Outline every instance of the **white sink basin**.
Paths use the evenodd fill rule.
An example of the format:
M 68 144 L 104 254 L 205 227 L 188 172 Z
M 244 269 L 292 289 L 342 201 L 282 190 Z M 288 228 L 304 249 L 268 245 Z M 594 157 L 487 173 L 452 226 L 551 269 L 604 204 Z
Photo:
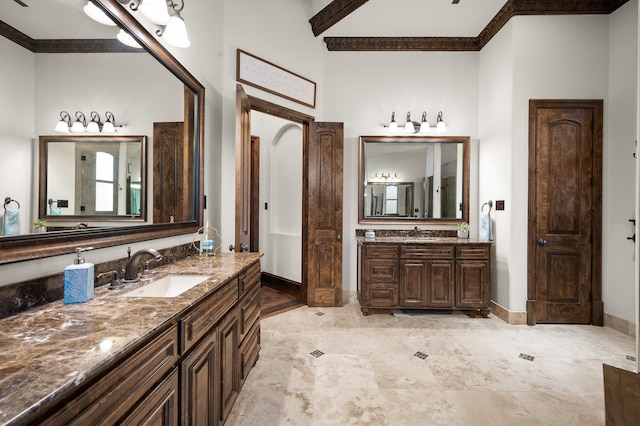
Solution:
M 177 296 L 209 278 L 207 275 L 169 275 L 162 278 L 124 294 L 121 296 L 128 297 L 150 297 L 169 298 Z

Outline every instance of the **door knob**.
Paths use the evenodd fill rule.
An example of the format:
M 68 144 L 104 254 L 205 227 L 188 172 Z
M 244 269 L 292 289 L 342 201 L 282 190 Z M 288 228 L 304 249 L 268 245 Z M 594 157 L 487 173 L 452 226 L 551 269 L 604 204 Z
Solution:
M 342 241 L 341 240 L 341 235 L 339 234 L 338 233 L 337 237 L 336 237 L 338 242 Z
M 235 248 L 233 244 L 230 244 L 229 247 L 229 251 L 232 251 L 230 252 L 234 251 Z
M 548 244 L 547 240 L 543 238 L 540 238 L 538 241 L 539 246 L 544 247 L 546 247 Z

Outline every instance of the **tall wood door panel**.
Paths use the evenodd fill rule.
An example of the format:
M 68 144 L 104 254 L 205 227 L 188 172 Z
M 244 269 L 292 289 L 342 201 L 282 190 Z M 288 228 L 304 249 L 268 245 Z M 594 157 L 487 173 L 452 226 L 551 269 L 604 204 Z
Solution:
M 182 425 L 218 425 L 220 394 L 220 377 L 218 373 L 220 369 L 219 363 L 220 361 L 217 329 L 214 329 L 183 361 L 181 365 L 182 395 Z
M 307 302 L 308 306 L 342 306 L 342 256 L 343 182 L 343 123 L 329 123 L 311 122 L 310 126 L 307 159 L 308 176 L 307 183 L 307 204 L 306 208 L 308 249 L 307 256 L 307 283 L 308 287 Z
M 601 217 L 602 171 L 602 101 L 581 101 L 531 100 L 530 105 L 529 217 L 528 299 L 527 308 L 529 324 L 540 323 L 601 323 L 603 315 L 601 297 Z
M 228 313 L 219 327 L 219 332 L 218 339 L 220 347 L 220 371 L 221 389 L 220 421 L 224 423 L 240 391 L 240 382 L 239 331 L 239 319 L 237 310 Z
M 251 246 L 252 204 L 252 172 L 253 168 L 252 161 L 251 114 L 251 102 L 241 85 L 237 85 L 236 90 L 236 197 L 235 236 L 235 251 L 249 251 Z
M 184 160 L 189 158 L 189 148 L 184 145 L 184 122 L 168 122 L 166 123 L 154 123 L 153 152 L 153 223 L 160 223 L 181 222 L 194 219 L 189 211 L 190 200 L 187 198 L 189 193 L 194 192 L 189 190 L 190 163 Z

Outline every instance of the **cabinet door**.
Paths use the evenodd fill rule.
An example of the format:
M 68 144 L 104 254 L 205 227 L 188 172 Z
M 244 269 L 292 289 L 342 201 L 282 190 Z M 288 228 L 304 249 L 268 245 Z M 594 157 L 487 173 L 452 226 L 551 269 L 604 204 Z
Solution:
M 405 259 L 400 261 L 400 306 L 420 308 L 420 307 L 443 308 L 449 308 L 453 307 L 454 297 L 454 276 L 453 261 L 448 260 L 412 259 Z
M 234 310 L 228 314 L 220 325 L 218 336 L 220 347 L 220 354 L 221 402 L 220 419 L 223 423 L 228 415 L 236 399 L 240 389 L 239 340 L 239 322 L 237 309 Z
M 127 417 L 123 419 L 122 424 L 131 425 L 152 425 L 175 426 L 179 425 L 179 412 L 178 395 L 179 393 L 178 368 L 175 368 L 168 377 L 158 384 L 148 396 L 139 402 L 131 413 Z
M 488 308 L 490 303 L 489 270 L 489 261 L 485 260 L 463 260 L 457 261 L 456 282 L 456 307 L 461 308 Z
M 220 379 L 218 374 L 220 361 L 217 329 L 213 329 L 210 334 L 205 337 L 183 361 L 181 365 L 182 391 L 182 425 L 216 425 L 218 420 L 220 411 L 219 404 Z

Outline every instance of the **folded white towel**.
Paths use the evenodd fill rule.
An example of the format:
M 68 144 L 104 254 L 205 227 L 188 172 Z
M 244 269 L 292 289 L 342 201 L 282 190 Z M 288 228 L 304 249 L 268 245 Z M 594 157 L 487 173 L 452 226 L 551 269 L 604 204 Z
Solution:
M 479 240 L 484 241 L 493 241 L 493 229 L 491 216 L 490 209 L 485 212 L 481 212 L 480 217 Z

